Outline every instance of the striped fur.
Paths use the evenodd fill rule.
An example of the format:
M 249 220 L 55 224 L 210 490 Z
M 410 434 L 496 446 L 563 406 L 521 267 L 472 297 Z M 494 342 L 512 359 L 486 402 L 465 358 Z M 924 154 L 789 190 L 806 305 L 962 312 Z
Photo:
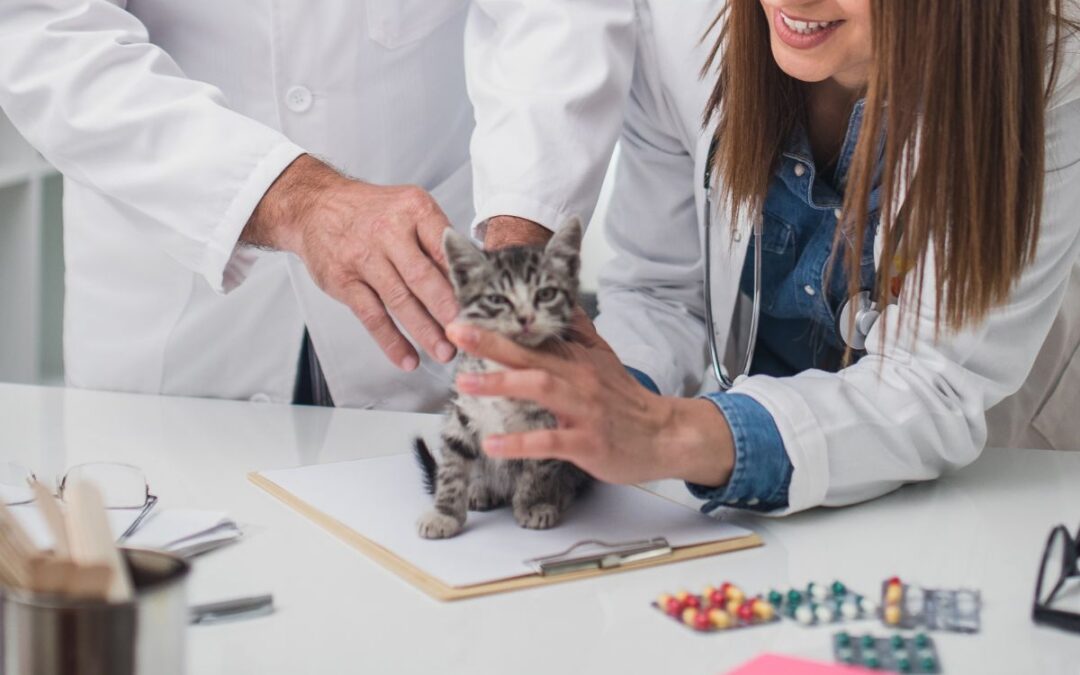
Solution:
M 467 510 L 487 510 L 509 505 L 520 526 L 539 530 L 553 527 L 592 479 L 571 463 L 554 460 L 499 460 L 484 455 L 479 440 L 489 435 L 556 427 L 557 422 L 549 412 L 532 403 L 493 397 L 479 398 L 454 393 L 441 433 L 442 449 L 438 463 L 420 440 L 414 448 L 427 483 L 434 487 L 434 508 L 417 522 L 420 536 L 427 538 L 443 538 L 457 535 L 465 525 Z M 582 228 L 577 220 L 564 225 L 545 247 L 525 247 L 483 252 L 465 237 L 447 229 L 444 246 L 463 321 L 503 334 L 523 345 L 537 347 L 564 339 L 576 304 Z M 503 368 L 496 363 L 463 354 L 458 363 L 459 372 L 490 372 Z

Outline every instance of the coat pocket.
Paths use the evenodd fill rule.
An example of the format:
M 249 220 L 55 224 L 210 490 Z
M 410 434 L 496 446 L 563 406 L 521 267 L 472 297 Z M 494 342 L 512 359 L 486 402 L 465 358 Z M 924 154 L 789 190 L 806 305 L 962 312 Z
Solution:
M 389 49 L 394 49 L 418 41 L 427 36 L 453 17 L 463 15 L 467 10 L 469 0 L 367 0 L 367 11 L 368 33 L 372 40 Z

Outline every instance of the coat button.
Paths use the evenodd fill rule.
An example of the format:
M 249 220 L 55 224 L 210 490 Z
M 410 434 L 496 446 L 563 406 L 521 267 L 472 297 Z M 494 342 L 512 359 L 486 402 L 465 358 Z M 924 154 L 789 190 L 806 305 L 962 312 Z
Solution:
M 304 112 L 311 108 L 313 101 L 312 92 L 304 86 L 293 86 L 286 93 L 285 101 L 288 108 L 292 111 L 298 113 Z
M 733 236 L 733 238 L 736 243 L 741 242 L 742 238 L 742 234 L 741 231 L 736 231 Z
M 841 220 L 842 216 L 842 211 L 840 208 L 836 208 L 833 212 L 836 219 L 837 221 Z
M 255 403 L 270 403 L 271 400 L 268 394 L 259 392 L 255 394 L 250 397 L 250 402 Z
M 796 177 L 803 177 L 806 172 L 806 167 L 801 163 L 796 163 L 793 171 Z
M 803 290 L 808 296 L 812 296 L 816 295 L 816 291 L 812 285 L 808 284 L 805 285 Z

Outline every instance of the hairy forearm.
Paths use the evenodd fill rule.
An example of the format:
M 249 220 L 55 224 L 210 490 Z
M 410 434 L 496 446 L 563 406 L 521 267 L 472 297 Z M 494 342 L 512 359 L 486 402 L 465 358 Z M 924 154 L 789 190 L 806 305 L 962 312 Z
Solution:
M 485 249 L 494 250 L 515 246 L 543 245 L 550 239 L 552 232 L 546 228 L 532 221 L 514 216 L 501 215 L 488 219 L 484 242 Z
M 348 180 L 326 164 L 308 155 L 301 155 L 280 174 L 260 201 L 241 234 L 240 241 L 251 246 L 299 253 L 303 242 L 303 229 L 325 194 L 336 185 Z

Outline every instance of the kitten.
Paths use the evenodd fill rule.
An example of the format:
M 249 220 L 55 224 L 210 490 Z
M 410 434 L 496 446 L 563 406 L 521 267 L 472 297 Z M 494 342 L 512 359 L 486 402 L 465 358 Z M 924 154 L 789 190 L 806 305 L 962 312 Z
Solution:
M 568 507 L 593 479 L 573 464 L 557 460 L 502 460 L 486 456 L 479 445 L 484 436 L 556 427 L 556 419 L 546 410 L 531 402 L 492 397 L 473 397 L 454 392 L 443 427 L 441 461 L 437 462 L 421 438 L 414 445 L 428 491 L 435 496 L 435 508 L 418 520 L 419 535 L 427 539 L 454 537 L 464 526 L 467 510 L 485 511 L 509 504 L 519 525 L 533 529 L 546 529 L 556 525 Z M 475 247 L 467 237 L 447 229 L 442 241 L 460 308 L 459 320 L 505 335 L 521 345 L 533 348 L 556 344 L 567 336 L 577 297 L 582 227 L 576 219 L 563 226 L 544 247 L 522 247 L 486 252 Z M 493 362 L 462 353 L 457 372 L 492 372 L 503 367 Z

